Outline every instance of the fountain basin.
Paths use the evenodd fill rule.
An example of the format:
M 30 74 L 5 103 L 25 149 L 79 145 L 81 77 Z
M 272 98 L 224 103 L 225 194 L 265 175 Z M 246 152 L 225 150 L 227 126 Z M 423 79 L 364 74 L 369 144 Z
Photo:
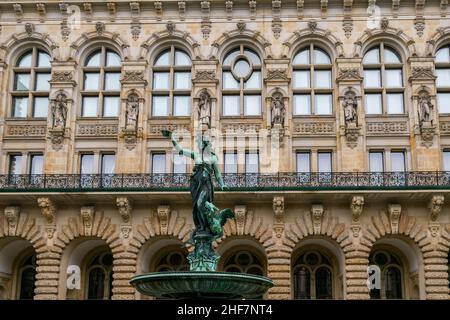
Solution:
M 139 275 L 132 278 L 130 282 L 141 294 L 152 296 L 159 298 L 186 299 L 254 299 L 261 298 L 273 284 L 272 280 L 266 277 L 254 275 L 227 272 L 187 271 L 183 272 L 158 272 Z

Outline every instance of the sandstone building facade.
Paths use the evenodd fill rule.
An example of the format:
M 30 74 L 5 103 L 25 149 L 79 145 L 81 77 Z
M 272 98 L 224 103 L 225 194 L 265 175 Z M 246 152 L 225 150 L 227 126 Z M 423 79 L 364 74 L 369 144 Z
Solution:
M 192 164 L 174 153 L 171 142 L 161 136 L 161 129 L 171 130 L 183 139 L 182 146 L 194 148 L 197 129 L 207 124 L 229 190 L 216 192 L 218 206 L 234 208 L 237 220 L 226 224 L 224 237 L 215 244 L 221 256 L 220 270 L 267 275 L 276 283 L 264 299 L 449 299 L 450 191 L 450 12 L 446 0 L 354 0 L 332 1 L 321 0 L 101 1 L 0 1 L 0 299 L 149 299 L 139 295 L 129 283 L 130 277 L 145 272 L 186 269 L 189 247 L 183 246 L 193 226 L 188 182 Z M 381 289 L 367 289 L 367 266 L 378 265 L 381 271 Z M 80 289 L 67 289 L 67 269 L 80 267 Z

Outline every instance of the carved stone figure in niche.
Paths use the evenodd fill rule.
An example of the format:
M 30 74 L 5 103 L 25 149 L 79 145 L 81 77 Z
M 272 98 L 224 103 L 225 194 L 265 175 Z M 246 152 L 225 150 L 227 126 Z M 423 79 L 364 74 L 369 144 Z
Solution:
M 279 125 L 284 126 L 284 122 L 286 109 L 284 103 L 283 99 L 283 95 L 279 92 L 275 92 L 272 97 L 271 108 L 271 123 L 272 127 L 276 124 L 281 124 Z
M 207 90 L 202 90 L 199 97 L 198 108 L 198 113 L 200 125 L 202 128 L 204 125 L 209 129 L 211 126 L 211 98 Z
M 357 124 L 357 101 L 355 93 L 351 91 L 348 91 L 345 95 L 343 100 L 344 116 L 346 126 L 353 125 L 351 126 L 356 126 Z
M 52 128 L 60 128 L 64 129 L 66 124 L 67 110 L 67 97 L 65 93 L 61 92 L 57 94 L 56 98 L 53 102 L 52 107 Z
M 431 99 L 429 95 L 426 91 L 424 91 L 420 93 L 418 103 L 419 120 L 421 125 L 425 123 L 427 123 L 431 124 L 432 120 L 432 110 L 434 106 L 431 102 Z
M 134 131 L 137 127 L 137 123 L 139 111 L 139 97 L 135 94 L 130 94 L 128 97 L 126 104 L 126 126 L 124 126 L 128 129 L 134 129 Z

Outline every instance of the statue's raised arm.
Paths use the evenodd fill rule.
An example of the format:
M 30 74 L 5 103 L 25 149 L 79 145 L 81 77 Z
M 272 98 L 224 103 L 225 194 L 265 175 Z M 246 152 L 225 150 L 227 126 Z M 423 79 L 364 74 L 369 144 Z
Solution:
M 170 130 L 161 130 L 161 132 L 163 136 L 171 139 L 172 143 L 179 154 L 188 157 L 195 160 L 196 154 L 195 152 L 189 149 L 187 149 L 183 148 L 175 138 Z

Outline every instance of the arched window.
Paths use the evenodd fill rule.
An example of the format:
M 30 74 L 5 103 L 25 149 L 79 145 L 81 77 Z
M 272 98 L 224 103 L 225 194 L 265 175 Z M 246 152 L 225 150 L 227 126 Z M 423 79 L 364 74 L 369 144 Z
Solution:
M 294 282 L 294 299 L 333 299 L 333 268 L 330 259 L 322 253 L 314 251 L 309 251 L 300 255 L 296 261 L 293 268 Z
M 403 70 L 403 64 L 400 55 L 393 49 L 383 43 L 368 50 L 364 56 L 363 60 L 364 76 L 365 110 L 366 114 L 405 114 L 404 101 L 404 92 L 405 88 Z
M 369 256 L 369 260 L 370 264 L 375 264 L 380 268 L 381 274 L 381 289 L 371 289 L 370 294 L 371 299 L 403 299 L 403 286 L 402 269 L 401 260 L 394 255 L 386 251 L 377 250 Z
M 112 277 L 113 257 L 111 253 L 107 252 L 102 252 L 104 253 L 97 254 L 88 265 L 87 274 L 87 299 L 96 299 L 100 300 L 104 299 L 106 300 L 111 298 L 112 294 Z
M 112 50 L 103 46 L 87 56 L 84 62 L 83 67 L 82 103 L 81 114 L 82 117 L 118 117 L 120 105 L 120 98 L 121 84 L 120 80 L 121 70 L 121 59 L 119 55 Z
M 261 98 L 262 82 L 261 74 L 262 64 L 260 57 L 256 52 L 242 45 L 230 51 L 225 57 L 223 61 L 222 72 L 222 116 L 260 116 L 262 100 Z
M 156 57 L 152 69 L 153 73 L 152 82 L 152 117 L 181 116 L 190 116 L 191 94 L 191 75 L 192 63 L 189 54 L 171 45 L 170 49 L 165 50 Z
M 32 254 L 27 256 L 19 267 L 18 272 L 18 281 L 17 298 L 20 299 L 29 299 L 27 300 L 33 299 L 34 295 L 36 276 L 36 254 Z
M 436 80 L 437 94 L 437 98 L 438 112 L 442 114 L 450 114 L 450 45 L 441 48 L 437 51 L 435 61 L 436 74 L 437 78 Z
M 264 276 L 265 274 L 264 268 L 260 258 L 255 255 L 249 251 L 242 250 L 244 251 L 239 251 L 233 254 L 226 259 L 222 269 L 226 272 L 230 272 L 251 274 Z
M 17 61 L 13 69 L 14 74 L 12 88 L 12 104 L 11 117 L 16 118 L 46 118 L 48 113 L 51 70 L 50 56 L 43 50 L 34 47 L 21 55 Z
M 332 62 L 330 56 L 323 50 L 311 44 L 309 46 L 300 50 L 294 57 L 292 62 L 293 68 L 293 115 L 330 115 L 333 113 L 332 80 Z
M 189 271 L 189 265 L 187 259 L 187 253 L 180 250 L 170 250 L 170 252 L 162 255 L 159 259 L 156 265 L 155 270 L 156 272 L 177 271 Z

